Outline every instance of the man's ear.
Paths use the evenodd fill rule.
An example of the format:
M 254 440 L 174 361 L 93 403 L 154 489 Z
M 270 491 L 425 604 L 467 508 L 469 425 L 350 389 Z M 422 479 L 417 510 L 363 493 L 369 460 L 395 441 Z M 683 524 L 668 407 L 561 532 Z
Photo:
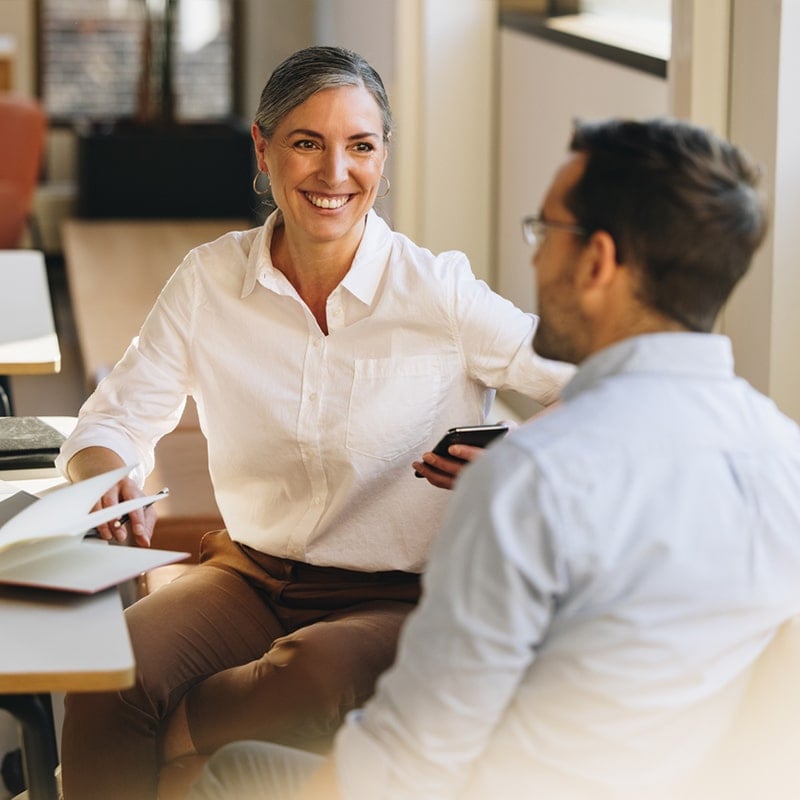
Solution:
M 614 240 L 607 232 L 599 230 L 592 233 L 582 252 L 577 273 L 577 287 L 580 293 L 581 300 L 587 310 L 600 308 L 616 289 L 619 277 L 619 266 L 616 259 L 616 248 Z
M 599 230 L 593 232 L 584 246 L 583 256 L 581 260 L 582 267 L 581 275 L 585 288 L 599 288 L 609 283 L 616 277 L 618 266 L 616 258 L 616 247 L 613 238 L 605 231 Z

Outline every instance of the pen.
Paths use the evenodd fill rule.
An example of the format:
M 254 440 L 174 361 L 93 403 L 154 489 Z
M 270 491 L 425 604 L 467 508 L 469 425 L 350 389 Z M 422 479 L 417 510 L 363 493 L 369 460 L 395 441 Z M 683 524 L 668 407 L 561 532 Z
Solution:
M 113 523 L 113 527 L 116 529 L 127 523 L 129 520 L 129 514 L 125 512 L 118 520 Z M 169 494 L 169 487 L 165 487 L 155 494 L 160 498 Z M 149 508 L 153 504 L 152 502 L 141 507 L 143 509 Z
M 129 521 L 129 514 L 125 512 L 117 521 L 112 524 L 113 529 L 117 529 L 121 527 Z M 169 487 L 165 487 L 156 493 L 156 500 L 169 495 Z M 100 536 L 95 527 L 85 534 L 84 538 L 96 538 Z M 149 508 L 155 500 L 151 502 L 141 508 Z

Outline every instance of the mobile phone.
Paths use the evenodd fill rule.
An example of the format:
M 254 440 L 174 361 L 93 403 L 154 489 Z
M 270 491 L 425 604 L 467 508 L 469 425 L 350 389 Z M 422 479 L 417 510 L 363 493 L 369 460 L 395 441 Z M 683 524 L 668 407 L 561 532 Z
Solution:
M 463 461 L 448 453 L 448 448 L 454 444 L 462 444 L 479 447 L 485 447 L 496 438 L 505 435 L 508 431 L 508 426 L 504 424 L 482 424 L 484 425 L 466 426 L 450 428 L 433 449 L 434 454 L 456 460 Z

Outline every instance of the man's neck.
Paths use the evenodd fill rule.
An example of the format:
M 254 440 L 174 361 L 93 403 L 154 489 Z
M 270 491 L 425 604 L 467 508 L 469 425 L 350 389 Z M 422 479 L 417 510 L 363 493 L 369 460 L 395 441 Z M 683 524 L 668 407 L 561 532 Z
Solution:
M 623 318 L 614 318 L 609 325 L 601 326 L 595 333 L 591 340 L 589 350 L 585 358 L 595 353 L 625 339 L 646 334 L 688 332 L 688 328 L 674 319 L 654 310 L 639 308 Z

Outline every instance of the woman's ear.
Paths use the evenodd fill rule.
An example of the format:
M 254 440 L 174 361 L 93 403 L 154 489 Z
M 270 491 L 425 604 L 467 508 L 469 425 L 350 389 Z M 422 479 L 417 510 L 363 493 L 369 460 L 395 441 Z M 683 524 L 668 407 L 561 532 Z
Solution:
M 267 145 L 267 141 L 263 136 L 257 123 L 254 122 L 251 127 L 251 137 L 253 141 L 256 158 L 258 166 L 261 171 L 266 172 L 267 168 L 265 158 L 265 154 Z

